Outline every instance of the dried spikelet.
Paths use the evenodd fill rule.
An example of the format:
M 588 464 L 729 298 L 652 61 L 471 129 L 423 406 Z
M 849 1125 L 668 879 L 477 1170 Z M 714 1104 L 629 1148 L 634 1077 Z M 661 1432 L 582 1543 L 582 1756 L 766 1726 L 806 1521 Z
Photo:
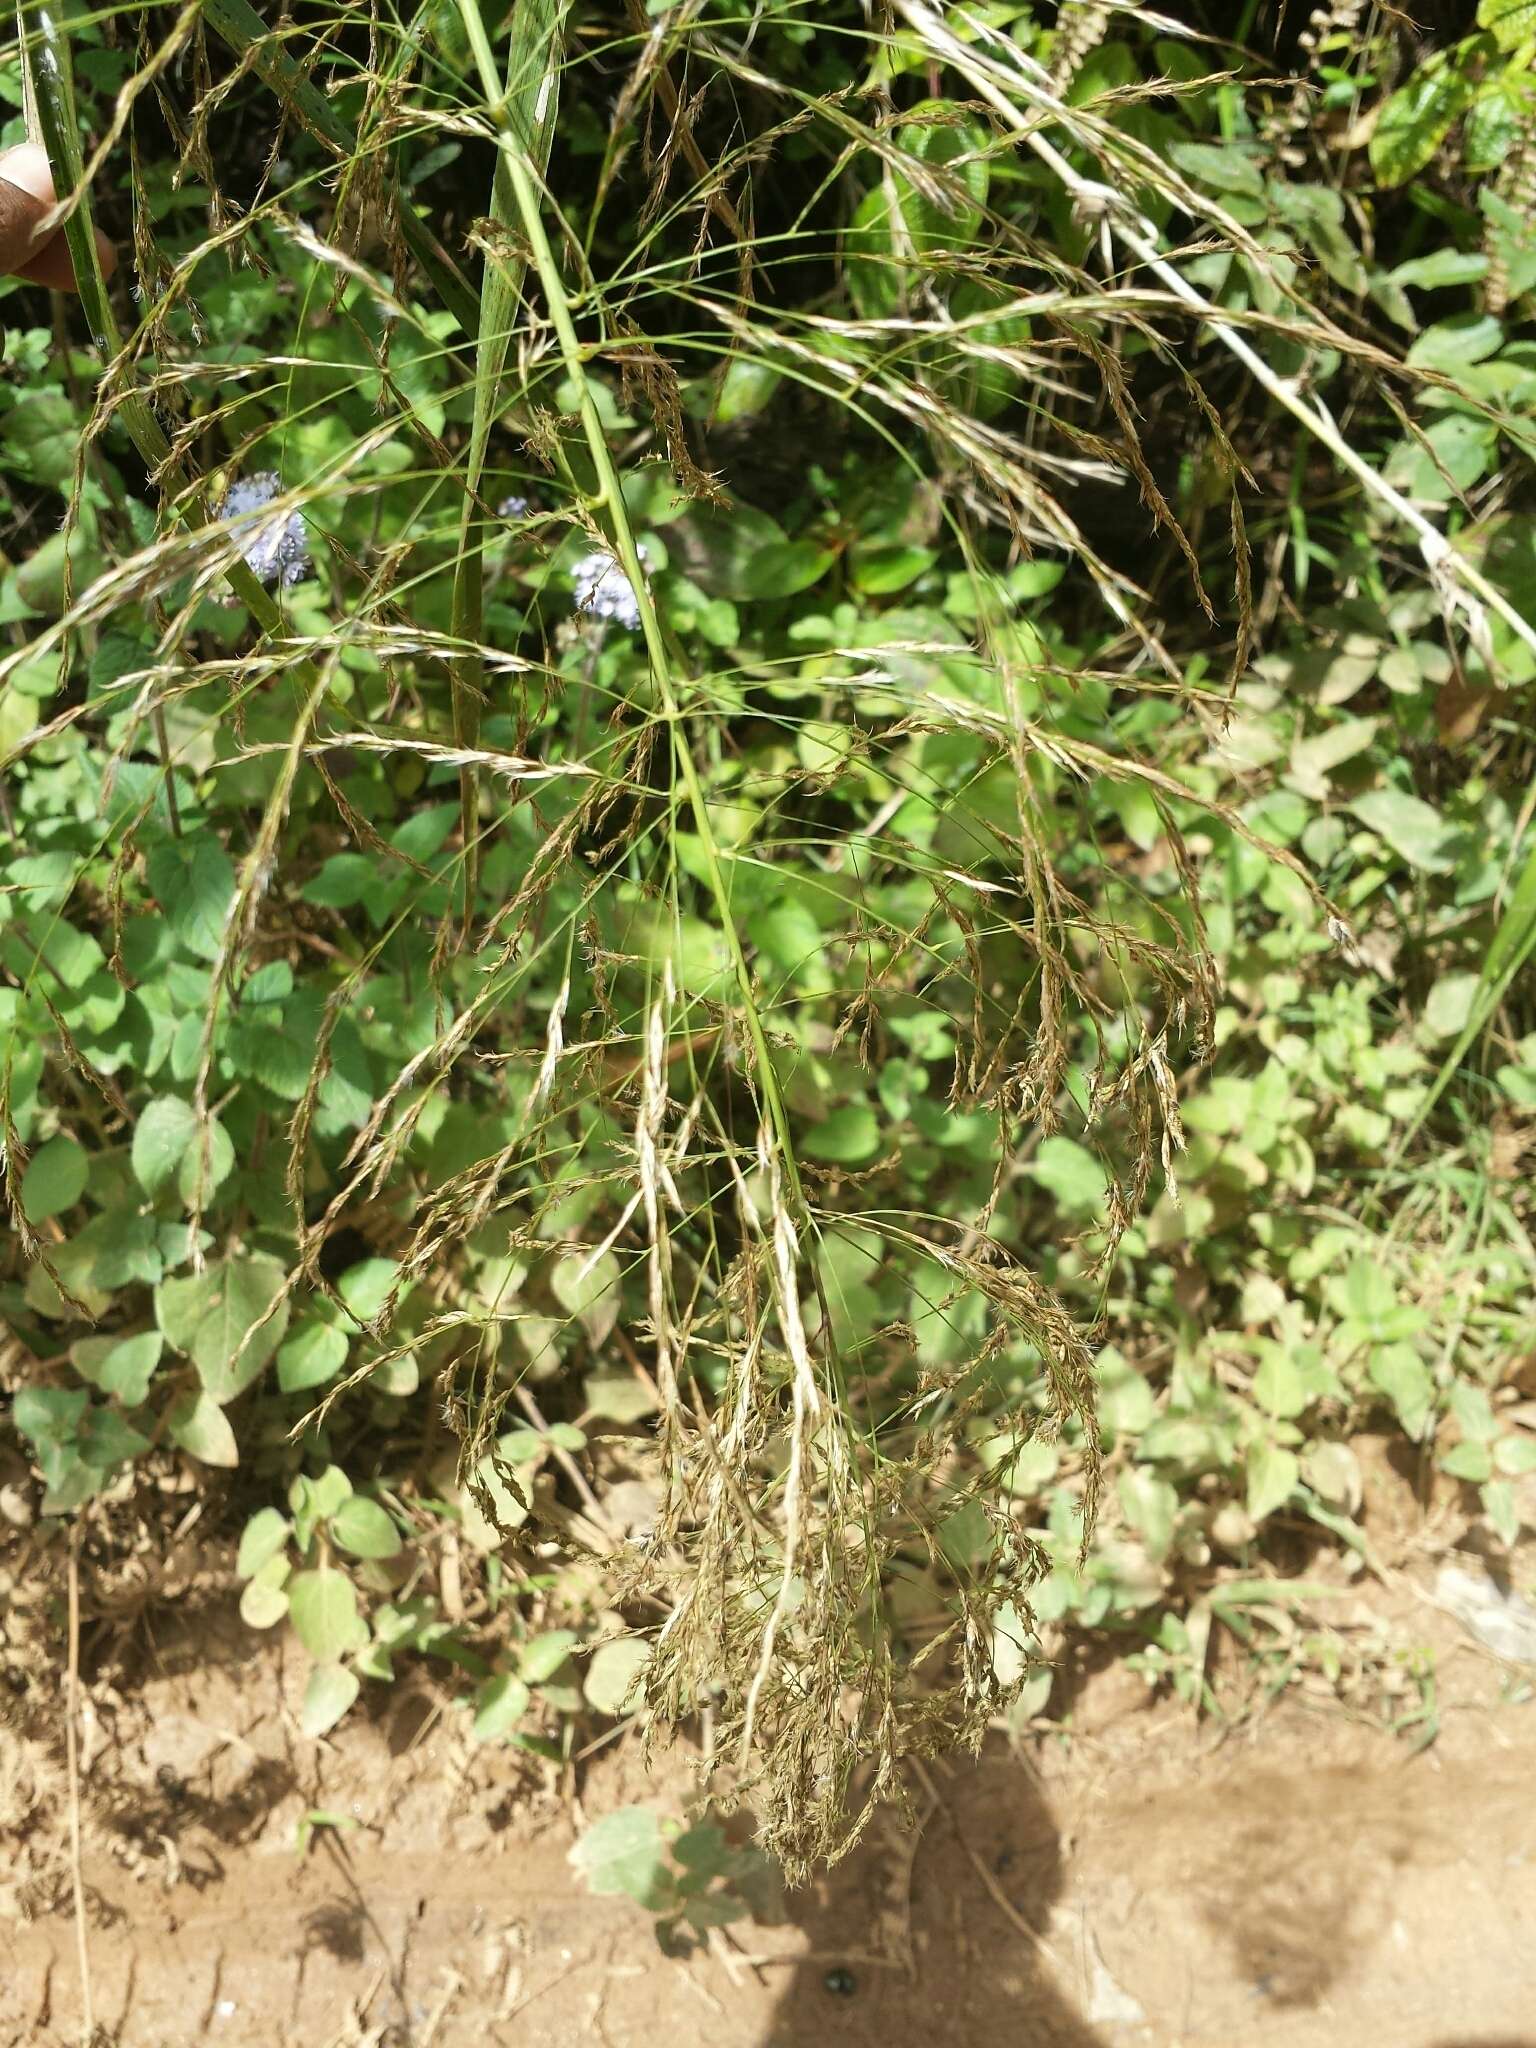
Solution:
M 1050 73 L 1051 90 L 1058 96 L 1065 95 L 1089 54 L 1106 38 L 1116 8 L 1102 0 L 1062 0 Z
M 626 320 L 620 323 L 623 345 L 611 352 L 620 365 L 622 401 L 628 407 L 637 393 L 643 396 L 666 444 L 668 457 L 680 488 L 693 498 L 718 505 L 727 503 L 719 478 L 702 470 L 692 454 L 684 421 L 677 374 Z
M 937 1540 L 939 1528 L 976 1489 L 956 1490 L 954 1448 L 975 1396 L 957 1397 L 960 1386 L 1003 1341 L 1028 1341 L 1040 1355 L 1054 1416 L 1082 1421 L 1090 1519 L 1096 1486 L 1090 1350 L 1062 1304 L 998 1244 L 969 1232 L 950 1245 L 882 1220 L 893 1257 L 934 1260 L 958 1290 L 977 1289 L 992 1309 L 992 1330 L 976 1357 L 926 1372 L 906 1422 L 917 1430 L 902 1452 L 865 1441 L 820 1352 L 828 1332 L 808 1326 L 801 1303 L 803 1248 L 768 1141 L 759 1148 L 757 1196 L 737 1172 L 738 1202 L 749 1241 L 727 1284 L 730 1378 L 712 1421 L 698 1415 L 679 1448 L 679 1467 L 694 1475 L 691 1519 L 674 1513 L 649 1559 L 634 1566 L 634 1584 L 667 1591 L 671 1607 L 648 1674 L 648 1696 L 661 1725 L 712 1700 L 726 1794 L 751 1798 L 767 1838 L 794 1877 L 856 1842 L 903 1755 L 978 1739 L 1001 1701 L 991 1659 L 992 1614 L 1007 1599 L 1028 1628 L 1028 1588 L 1043 1568 L 1039 1554 L 1005 1515 L 994 1516 L 995 1554 L 979 1580 L 955 1583 L 951 1617 L 915 1658 L 901 1663 L 881 1618 L 888 1572 L 917 1546 L 929 1567 L 951 1577 Z
M 1493 184 L 1493 194 L 1515 216 L 1515 227 L 1490 219 L 1485 225 L 1483 244 L 1488 266 L 1483 285 L 1483 300 L 1487 313 L 1502 318 L 1510 303 L 1510 258 L 1519 244 L 1521 230 L 1527 240 L 1536 235 L 1536 137 L 1529 119 L 1519 130 Z

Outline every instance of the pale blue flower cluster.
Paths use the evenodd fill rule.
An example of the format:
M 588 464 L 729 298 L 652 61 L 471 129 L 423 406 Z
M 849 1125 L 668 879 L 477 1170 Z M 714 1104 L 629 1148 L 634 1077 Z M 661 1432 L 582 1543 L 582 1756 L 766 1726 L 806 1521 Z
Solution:
M 576 608 L 597 621 L 616 623 L 629 632 L 638 629 L 641 615 L 637 597 L 622 566 L 614 555 L 606 549 L 595 549 L 577 559 L 570 570 Z
M 222 521 L 237 532 L 246 565 L 263 585 L 290 587 L 312 574 L 312 563 L 303 518 L 297 511 L 277 520 L 262 520 L 260 514 L 282 492 L 278 474 L 268 471 L 258 473 L 231 486 L 218 513 Z

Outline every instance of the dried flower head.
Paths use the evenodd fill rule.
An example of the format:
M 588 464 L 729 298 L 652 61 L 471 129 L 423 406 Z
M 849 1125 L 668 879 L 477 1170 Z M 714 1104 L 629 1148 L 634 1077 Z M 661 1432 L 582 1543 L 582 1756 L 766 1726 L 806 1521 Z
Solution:
M 262 520 L 260 514 L 280 495 L 281 483 L 276 472 L 260 472 L 231 486 L 220 507 L 219 518 L 239 534 L 242 553 L 247 566 L 262 584 L 288 588 L 312 574 L 312 564 L 303 517 L 295 512 Z

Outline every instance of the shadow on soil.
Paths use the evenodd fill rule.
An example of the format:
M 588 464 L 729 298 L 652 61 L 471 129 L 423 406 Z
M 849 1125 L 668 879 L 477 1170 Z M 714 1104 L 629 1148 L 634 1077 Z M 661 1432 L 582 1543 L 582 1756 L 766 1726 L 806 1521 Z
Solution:
M 811 1890 L 790 1898 L 789 1914 L 809 1937 L 810 1954 L 793 1972 L 762 2038 L 764 2048 L 804 2048 L 830 2041 L 857 2048 L 889 2048 L 920 2040 L 926 2048 L 973 2048 L 978 2041 L 1007 2042 L 1010 2048 L 1103 2048 L 1103 2038 L 1072 2007 L 1059 1986 L 1083 1977 L 1073 1929 L 1051 1921 L 1062 1880 L 1062 1855 L 1050 1809 L 1026 1768 L 1001 1756 L 933 1779 L 939 1799 L 916 1838 L 896 1823 L 877 1822 L 858 1851 Z M 911 1971 L 884 1959 L 910 1955 Z

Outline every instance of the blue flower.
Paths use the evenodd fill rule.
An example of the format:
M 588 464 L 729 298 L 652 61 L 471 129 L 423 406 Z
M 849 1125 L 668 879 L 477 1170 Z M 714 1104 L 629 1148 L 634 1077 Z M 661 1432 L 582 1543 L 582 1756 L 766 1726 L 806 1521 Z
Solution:
M 599 621 L 616 623 L 631 632 L 639 627 L 641 614 L 637 597 L 622 566 L 614 555 L 606 549 L 595 549 L 577 559 L 571 569 L 575 603 L 578 610 Z
M 238 533 L 245 563 L 261 584 L 288 588 L 313 573 L 306 529 L 301 515 L 296 512 L 263 521 L 259 515 L 282 491 L 278 474 L 269 471 L 256 474 L 230 487 L 219 509 L 220 520 Z

